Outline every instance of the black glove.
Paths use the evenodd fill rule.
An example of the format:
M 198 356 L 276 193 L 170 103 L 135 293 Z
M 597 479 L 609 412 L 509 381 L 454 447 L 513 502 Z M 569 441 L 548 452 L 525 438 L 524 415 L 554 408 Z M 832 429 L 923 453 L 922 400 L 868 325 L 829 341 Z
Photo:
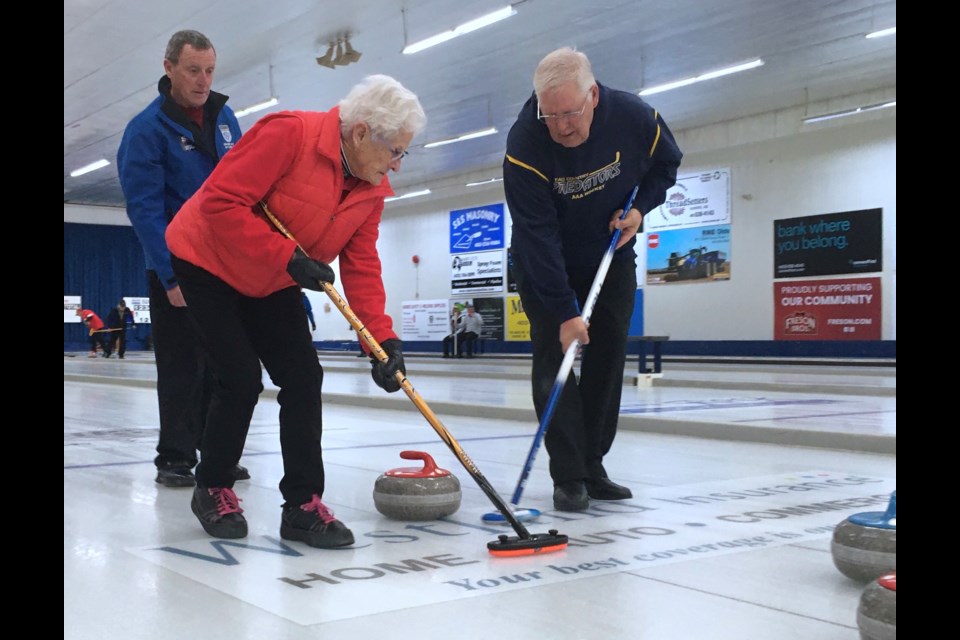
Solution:
M 395 376 L 398 370 L 406 374 L 402 351 L 402 342 L 398 339 L 389 339 L 380 344 L 388 356 L 387 362 L 382 362 L 371 356 L 372 369 L 371 374 L 374 381 L 377 385 L 389 393 L 397 392 L 401 387 Z
M 287 266 L 287 271 L 297 284 L 301 287 L 317 291 L 323 291 L 321 281 L 331 284 L 335 283 L 335 273 L 329 265 L 323 262 L 311 259 L 298 248 L 294 253 Z

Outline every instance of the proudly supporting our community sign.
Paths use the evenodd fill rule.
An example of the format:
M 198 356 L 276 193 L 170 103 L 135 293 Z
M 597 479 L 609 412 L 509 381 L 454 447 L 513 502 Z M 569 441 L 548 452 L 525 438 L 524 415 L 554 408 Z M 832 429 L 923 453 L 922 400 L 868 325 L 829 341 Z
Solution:
M 876 277 L 789 281 L 774 282 L 774 340 L 881 340 L 882 280 Z

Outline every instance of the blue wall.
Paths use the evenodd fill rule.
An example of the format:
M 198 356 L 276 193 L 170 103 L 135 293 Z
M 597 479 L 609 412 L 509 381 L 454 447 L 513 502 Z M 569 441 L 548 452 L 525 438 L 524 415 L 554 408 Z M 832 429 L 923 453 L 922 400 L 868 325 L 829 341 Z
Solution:
M 64 223 L 64 295 L 81 295 L 83 307 L 91 309 L 106 322 L 106 316 L 122 296 L 148 296 L 144 254 L 132 227 Z M 64 323 L 64 349 L 85 349 L 88 345 L 88 331 L 82 323 Z M 141 345 L 132 334 L 128 339 L 128 349 L 138 349 Z

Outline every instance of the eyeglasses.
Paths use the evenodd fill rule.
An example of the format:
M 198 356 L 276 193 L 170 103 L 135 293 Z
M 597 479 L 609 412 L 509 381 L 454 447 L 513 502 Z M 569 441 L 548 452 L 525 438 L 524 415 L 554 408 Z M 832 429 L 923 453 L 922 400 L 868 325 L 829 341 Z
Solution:
M 390 160 L 391 163 L 401 160 L 408 156 L 409 152 L 400 148 L 390 148 L 390 142 L 376 137 L 376 141 L 386 147 L 389 151 L 391 155 Z
M 402 160 L 409 155 L 409 152 L 398 148 L 399 149 L 390 149 L 391 157 L 390 162 L 394 162 L 400 160 Z
M 580 109 L 576 111 L 572 111 L 558 114 L 543 114 L 540 109 L 540 103 L 538 99 L 538 105 L 537 118 L 545 124 L 549 124 L 551 122 L 558 122 L 562 119 L 567 119 L 571 120 L 579 118 L 584 113 L 587 102 L 591 96 L 589 90 Z

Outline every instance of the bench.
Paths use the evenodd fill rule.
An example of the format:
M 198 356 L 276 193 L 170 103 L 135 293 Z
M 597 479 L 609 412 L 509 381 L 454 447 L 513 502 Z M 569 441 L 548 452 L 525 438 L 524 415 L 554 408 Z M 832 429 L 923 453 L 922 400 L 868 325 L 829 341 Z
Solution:
M 662 347 L 663 343 L 669 340 L 669 336 L 628 336 L 627 341 L 639 343 L 639 357 L 638 370 L 640 374 L 654 373 L 659 374 L 662 369 Z M 652 371 L 648 369 L 646 364 L 647 350 L 647 343 L 652 343 L 653 361 L 653 367 Z

